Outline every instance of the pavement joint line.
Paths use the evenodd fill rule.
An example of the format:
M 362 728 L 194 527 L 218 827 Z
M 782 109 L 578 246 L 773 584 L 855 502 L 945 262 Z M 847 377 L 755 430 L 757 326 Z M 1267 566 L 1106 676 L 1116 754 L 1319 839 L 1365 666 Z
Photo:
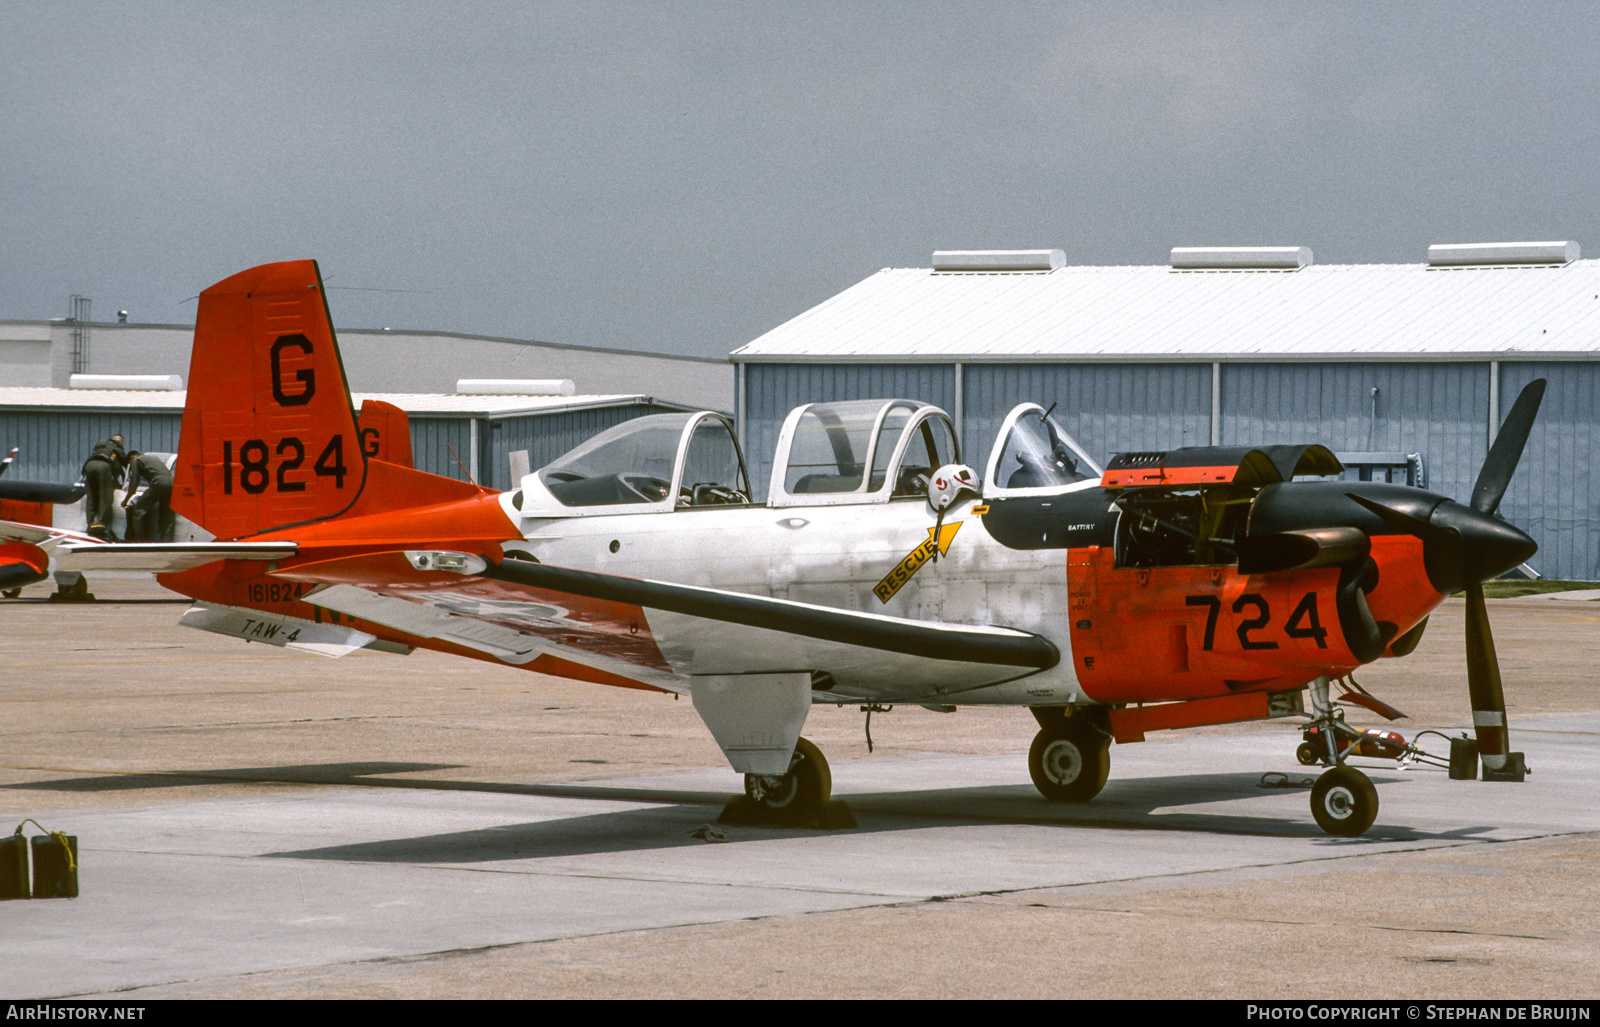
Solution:
M 1408 934 L 1445 934 L 1489 938 L 1502 938 L 1544 941 L 1559 941 L 1561 936 L 1480 931 L 1443 927 L 1414 927 L 1340 921 L 1332 922 L 1312 919 L 1302 920 L 1241 916 L 1225 917 L 1229 923 L 1244 924 L 1261 924 L 1324 929 L 1353 928 Z M 1214 912 L 1199 913 L 1185 910 L 1160 909 L 1148 910 L 1085 906 L 1048 906 L 1047 908 L 1069 911 L 1111 914 L 1122 914 L 1179 919 L 1203 919 L 1217 916 Z
M 869 903 L 835 910 L 815 910 L 730 917 L 721 919 L 692 921 L 641 928 L 636 927 L 487 944 L 313 964 L 299 967 L 286 967 L 207 977 L 195 977 L 120 987 L 105 991 L 84 992 L 49 998 L 58 999 L 94 994 L 130 994 L 145 990 L 185 984 L 245 979 L 306 971 L 325 971 L 331 968 L 385 965 L 399 965 L 447 960 L 495 952 L 583 940 L 629 935 L 648 936 L 670 931 L 790 918 L 801 918 L 872 908 L 883 908 L 882 904 Z
M 1556 832 L 1511 839 L 1459 839 L 1401 849 L 1387 848 L 1380 851 L 1335 853 L 1327 855 L 1266 863 L 1248 863 L 1230 867 L 1217 867 L 1088 881 L 1079 881 L 1053 885 L 1031 885 L 1022 888 L 985 890 L 936 896 L 919 901 L 926 902 L 948 902 L 1019 895 L 1034 891 L 1085 888 L 1237 873 L 1242 871 L 1261 870 L 1268 871 L 1289 866 L 1307 866 L 1325 862 L 1417 853 L 1435 853 L 1443 849 L 1454 849 L 1486 844 L 1502 844 L 1593 835 L 1593 831 Z
M 787 919 L 805 919 L 873 908 L 914 908 L 921 905 L 960 900 L 952 897 L 937 896 L 928 898 L 897 901 L 886 904 L 872 903 L 834 909 L 774 913 L 607 931 L 566 934 L 560 936 L 442 949 L 233 974 L 178 979 L 56 997 L 69 998 L 85 994 L 131 994 L 150 989 L 185 984 L 256 978 L 307 971 L 325 971 L 334 967 L 397 965 L 439 961 L 503 951 L 582 940 L 627 935 L 643 936 L 702 927 L 718 927 L 725 924 Z M 1501 938 L 1541 941 L 1557 941 L 1561 939 L 1548 936 L 1467 931 L 1447 928 L 1412 928 L 1365 925 L 1370 929 L 1406 934 L 1452 934 L 1470 937 Z M 1135 915 L 1192 919 L 1193 915 L 1168 910 L 1148 911 L 1111 909 L 1098 907 L 1059 906 L 1050 908 L 1071 912 Z M 1232 922 L 1274 924 L 1292 927 L 1348 927 L 1361 925 L 1255 918 L 1231 918 Z

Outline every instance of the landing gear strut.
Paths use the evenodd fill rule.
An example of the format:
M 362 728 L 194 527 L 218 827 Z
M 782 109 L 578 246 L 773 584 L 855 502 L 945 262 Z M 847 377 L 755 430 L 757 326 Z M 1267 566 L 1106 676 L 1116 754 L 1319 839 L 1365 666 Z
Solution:
M 1364 739 L 1364 734 L 1347 726 L 1329 698 L 1330 678 L 1323 676 L 1312 682 L 1309 687 L 1313 710 L 1313 718 L 1306 738 L 1297 749 L 1297 757 L 1304 766 L 1324 761 L 1333 765 L 1314 783 L 1310 802 L 1312 814 L 1318 825 L 1329 834 L 1342 837 L 1357 837 L 1365 833 L 1375 821 L 1379 808 L 1379 799 L 1375 786 L 1366 774 L 1342 762 Z M 1313 734 L 1325 749 L 1319 753 L 1312 741 Z
M 1036 708 L 1035 717 L 1042 724 L 1029 752 L 1029 774 L 1039 792 L 1050 801 L 1080 803 L 1089 801 L 1103 789 L 1109 770 L 1109 737 L 1085 715 L 1065 716 L 1058 709 L 1046 715 Z

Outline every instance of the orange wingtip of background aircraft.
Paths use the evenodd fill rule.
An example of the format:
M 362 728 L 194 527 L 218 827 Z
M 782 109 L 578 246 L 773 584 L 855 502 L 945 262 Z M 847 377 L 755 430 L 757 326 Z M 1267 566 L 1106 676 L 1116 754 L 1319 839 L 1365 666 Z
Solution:
M 1028 759 L 1033 782 L 1048 800 L 1086 802 L 1107 780 L 1110 742 L 1139 742 L 1148 731 L 1283 716 L 1307 717 L 1300 759 L 1326 766 L 1310 797 L 1315 821 L 1333 835 L 1358 836 L 1374 823 L 1379 799 L 1369 778 L 1346 761 L 1353 755 L 1429 759 L 1399 736 L 1348 728 L 1339 701 L 1396 713 L 1355 686 L 1334 700 L 1329 690 L 1367 662 L 1410 654 L 1443 597 L 1466 590 L 1469 694 L 1485 776 L 1521 779 L 1522 755 L 1508 751 L 1503 696 L 1480 584 L 1526 561 L 1536 543 L 1494 516 L 1533 424 L 1545 383 L 1536 381 L 1518 398 L 1466 504 L 1411 487 L 1326 479 L 1343 468 L 1324 446 L 1206 447 L 1118 455 L 1102 470 L 1038 403 L 1022 403 L 1004 421 L 982 477 L 961 463 L 958 437 L 945 411 L 910 399 L 806 404 L 784 421 L 765 502 L 755 502 L 733 427 L 716 412 L 645 416 L 606 431 L 502 493 L 413 469 L 408 453 L 369 453 L 353 410 L 316 263 L 298 260 L 248 269 L 201 293 L 172 506 L 217 539 L 207 543 L 122 545 L 64 541 L 56 552 L 62 568 L 143 567 L 195 602 L 182 624 L 337 657 L 361 647 L 403 654 L 421 647 L 604 684 L 687 694 L 746 787 L 725 814 L 813 824 L 831 799 L 827 760 L 800 732 L 813 703 L 1030 706 L 1040 726 Z

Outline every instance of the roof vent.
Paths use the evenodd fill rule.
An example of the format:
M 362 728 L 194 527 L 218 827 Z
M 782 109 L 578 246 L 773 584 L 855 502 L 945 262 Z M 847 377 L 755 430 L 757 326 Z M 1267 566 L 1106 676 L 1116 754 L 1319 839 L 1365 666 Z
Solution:
M 1434 244 L 1428 248 L 1428 264 L 1433 267 L 1531 264 L 1554 265 L 1566 264 L 1579 259 L 1580 247 L 1576 241 L 1545 241 L 1540 242 L 1483 243 L 1471 244 Z
M 177 375 L 146 375 L 73 373 L 69 379 L 69 387 L 73 389 L 140 391 L 180 391 L 184 389 L 183 379 Z
M 574 395 L 576 391 L 574 379 L 549 379 L 543 380 L 521 379 L 461 379 L 456 382 L 456 395 L 566 396 Z
M 1031 250 L 950 250 L 934 251 L 932 258 L 933 271 L 1048 271 L 1063 267 L 1065 263 L 1065 252 L 1060 249 L 1035 249 Z
M 1173 247 L 1170 254 L 1171 268 L 1181 270 L 1296 270 L 1313 263 L 1313 256 L 1310 247 Z

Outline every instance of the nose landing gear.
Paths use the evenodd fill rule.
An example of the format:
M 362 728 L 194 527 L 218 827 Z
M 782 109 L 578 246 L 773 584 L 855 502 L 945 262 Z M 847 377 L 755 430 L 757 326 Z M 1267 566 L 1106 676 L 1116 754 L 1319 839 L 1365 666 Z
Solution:
M 1375 786 L 1367 776 L 1356 768 L 1340 765 L 1332 768 L 1319 777 L 1313 787 L 1311 795 L 1311 808 L 1313 816 L 1320 827 L 1329 834 L 1344 837 L 1358 837 L 1370 828 L 1374 822 L 1379 808 L 1379 801 Z

